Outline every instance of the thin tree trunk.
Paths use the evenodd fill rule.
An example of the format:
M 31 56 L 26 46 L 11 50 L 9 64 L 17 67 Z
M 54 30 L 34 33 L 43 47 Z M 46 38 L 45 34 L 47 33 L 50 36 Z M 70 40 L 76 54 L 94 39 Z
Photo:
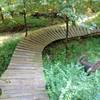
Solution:
M 3 24 L 4 22 L 4 17 L 2 12 L 2 8 L 0 6 L 1 17 Z
M 10 11 L 10 13 L 13 19 L 14 15 L 14 11 Z
M 26 38 L 28 34 L 27 30 L 28 32 L 27 25 L 27 21 L 26 16 L 26 12 L 24 10 L 24 18 L 25 30 L 26 33 L 25 36 Z
M 66 31 L 65 29 L 66 33 L 65 43 L 66 51 L 66 56 L 67 58 L 68 48 L 68 44 L 67 46 L 68 42 L 68 37 L 69 27 L 68 23 L 69 25 L 69 19 L 66 15 L 65 24 L 66 22 Z
M 1 14 L 1 18 L 3 23 L 4 23 L 4 17 L 2 12 Z
M 24 18 L 25 30 L 26 33 L 25 36 L 26 38 L 28 34 L 27 24 L 26 11 L 26 0 L 23 0 L 24 8 Z

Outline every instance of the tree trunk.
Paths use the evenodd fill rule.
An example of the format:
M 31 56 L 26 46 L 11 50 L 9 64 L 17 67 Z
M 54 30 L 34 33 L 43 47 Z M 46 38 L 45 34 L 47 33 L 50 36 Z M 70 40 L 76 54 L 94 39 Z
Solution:
M 66 51 L 66 56 L 67 58 L 68 48 L 68 44 L 67 46 L 68 41 L 68 37 L 69 25 L 68 26 L 69 22 L 69 18 L 66 16 L 65 22 L 66 24 L 66 31 L 65 29 L 66 33 L 65 43 Z
M 4 17 L 2 12 L 2 8 L 0 6 L 1 17 L 3 24 L 4 22 Z
M 25 30 L 26 33 L 25 36 L 26 38 L 28 34 L 27 30 L 28 32 L 27 27 L 27 22 L 26 15 L 26 11 L 24 9 L 24 18 Z
M 1 18 L 3 23 L 4 23 L 4 17 L 2 12 L 1 14 Z
M 28 34 L 27 30 L 28 32 L 27 28 L 27 24 L 26 11 L 26 0 L 23 0 L 24 8 L 24 18 L 25 30 L 26 33 L 25 36 L 26 38 Z
M 11 15 L 13 19 L 14 16 L 14 11 L 10 11 L 10 15 Z

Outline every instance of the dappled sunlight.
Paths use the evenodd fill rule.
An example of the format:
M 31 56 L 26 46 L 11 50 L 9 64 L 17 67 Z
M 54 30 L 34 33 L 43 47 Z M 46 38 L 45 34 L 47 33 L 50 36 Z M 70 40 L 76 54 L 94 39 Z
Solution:
M 97 13 L 91 16 L 83 16 L 83 19 L 82 17 L 80 18 L 79 19 L 77 23 L 78 23 L 79 26 L 80 24 L 85 22 L 88 21 L 89 21 L 99 16 L 100 14 L 100 12 Z
M 8 36 L 0 36 L 0 44 L 1 44 L 5 41 L 11 37 L 7 35 Z
M 20 37 L 24 37 L 25 36 L 25 32 L 21 32 L 17 33 L 11 33 L 13 34 L 7 33 L 2 33 L 0 36 L 0 44 L 4 44 L 2 43 L 6 41 L 7 40 L 8 40 L 12 38 L 16 39 Z M 29 34 L 31 33 L 30 31 Z

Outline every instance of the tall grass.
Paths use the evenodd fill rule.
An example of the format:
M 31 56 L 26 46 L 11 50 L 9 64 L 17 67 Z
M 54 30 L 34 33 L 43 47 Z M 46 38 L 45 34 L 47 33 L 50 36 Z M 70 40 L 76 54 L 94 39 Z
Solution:
M 89 60 L 89 61 L 94 62 L 98 60 L 99 60 L 100 54 L 100 38 L 87 38 L 89 39 L 84 39 L 81 41 L 80 42 L 76 40 L 71 41 L 70 40 L 68 44 L 69 50 L 69 54 L 67 58 L 67 65 L 64 61 L 65 55 L 65 48 L 63 43 L 62 42 L 62 41 L 57 42 L 50 45 L 46 48 L 45 49 L 43 58 L 44 60 L 44 71 L 46 79 L 46 86 L 50 100 L 100 100 L 100 72 L 99 70 L 89 76 L 84 72 L 83 67 L 78 63 L 78 59 L 81 55 L 86 54 Z
M 1 45 L 0 46 L 0 77 L 1 75 L 7 68 L 11 59 L 11 57 L 13 53 L 16 46 L 20 39 L 18 38 L 12 38 L 8 40 L 7 40 Z

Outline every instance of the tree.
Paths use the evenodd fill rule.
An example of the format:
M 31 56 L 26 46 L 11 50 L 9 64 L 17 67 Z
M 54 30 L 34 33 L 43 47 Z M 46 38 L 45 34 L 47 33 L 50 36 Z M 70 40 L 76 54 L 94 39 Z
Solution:
M 23 2 L 24 10 L 23 8 L 24 20 L 25 28 L 26 32 L 25 36 L 26 38 L 28 34 L 27 30 L 28 32 L 27 28 L 27 24 L 26 13 L 26 0 L 23 0 Z
M 68 44 L 67 46 L 68 41 L 69 27 L 69 22 L 74 22 L 75 25 L 75 19 L 76 21 L 77 17 L 75 13 L 75 7 L 73 10 L 73 8 L 78 2 L 78 0 L 77 1 L 77 2 L 74 0 L 63 0 L 63 3 L 62 0 L 59 0 L 59 11 L 61 16 L 63 16 L 63 18 L 66 24 L 66 31 L 65 29 L 66 33 L 65 43 L 66 51 L 66 55 L 67 57 L 68 48 Z
M 4 18 L 3 14 L 2 7 L 0 7 L 0 13 L 2 21 L 3 22 L 4 22 Z
M 72 22 L 75 26 L 75 21 L 77 18 L 76 13 L 75 15 L 76 11 L 76 8 L 75 7 L 77 3 L 79 3 L 80 0 L 75 1 L 77 0 L 55 0 L 57 1 L 52 0 L 48 0 L 48 3 L 47 0 L 41 0 L 43 1 L 47 1 L 45 2 L 49 5 L 52 5 L 56 7 L 56 11 L 58 12 L 59 16 L 61 16 L 62 19 L 63 17 L 63 19 L 66 24 L 66 31 L 65 29 L 66 33 L 65 44 L 66 50 L 66 54 L 67 56 L 68 46 L 67 45 L 68 41 L 69 27 L 69 22 Z
M 80 14 L 87 14 L 91 12 L 92 13 L 100 11 L 99 8 L 100 10 L 100 0 L 79 0 L 81 1 L 77 4 L 76 5 L 75 7 L 77 12 Z M 90 10 L 90 11 L 89 12 L 89 10 Z
M 3 23 L 5 19 L 4 16 L 4 4 L 5 6 L 4 1 L 6 0 L 2 1 L 4 0 L 0 0 L 0 16 Z

